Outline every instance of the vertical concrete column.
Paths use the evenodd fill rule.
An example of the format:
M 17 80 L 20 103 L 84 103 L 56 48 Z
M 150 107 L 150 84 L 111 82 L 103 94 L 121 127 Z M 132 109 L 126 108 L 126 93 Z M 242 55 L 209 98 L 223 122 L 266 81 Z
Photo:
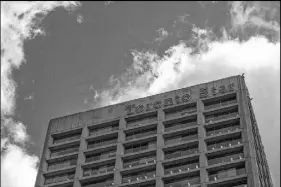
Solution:
M 158 116 L 157 133 L 157 143 L 156 168 L 156 186 L 159 187 L 163 187 L 164 185 L 162 179 L 162 178 L 164 175 L 164 169 L 162 163 L 164 159 L 164 153 L 162 149 L 162 148 L 164 145 L 164 139 L 162 133 L 163 135 L 164 130 L 164 126 L 163 122 L 165 118 L 165 114 L 163 110 L 159 110 L 158 112 Z
M 250 118 L 250 114 L 248 100 L 246 93 L 246 89 L 244 80 L 241 76 L 239 79 L 239 91 L 237 94 L 237 99 L 239 106 L 238 110 L 239 110 L 240 121 L 240 125 L 242 129 L 242 135 L 243 147 L 244 155 L 246 162 L 245 166 L 246 168 L 246 172 L 249 177 L 248 184 L 250 186 L 260 187 L 258 170 L 257 165 L 256 154 L 255 156 L 254 138 L 252 132 L 252 130 Z
M 77 161 L 76 170 L 74 180 L 74 187 L 79 187 L 81 186 L 79 180 L 83 175 L 83 170 L 81 166 L 85 163 L 85 157 L 83 151 L 85 151 L 87 148 L 87 143 L 85 139 L 88 136 L 89 132 L 87 125 L 84 125 L 82 129 L 82 133 L 81 135 L 79 151 Z
M 119 121 L 118 139 L 116 155 L 115 167 L 114 178 L 114 186 L 119 186 L 122 182 L 122 177 L 120 173 L 121 169 L 122 171 L 123 165 L 122 158 L 121 158 L 124 153 L 124 149 L 123 144 L 125 141 L 125 135 L 124 130 L 126 127 L 126 122 L 123 116 Z
M 204 110 L 204 105 L 202 101 L 198 99 L 197 104 L 197 109 L 198 113 L 197 116 L 198 130 L 199 146 L 199 158 L 200 176 L 200 183 L 204 185 L 208 182 L 208 177 L 206 169 L 207 165 L 207 159 L 205 154 L 207 150 L 206 148 L 206 144 L 204 140 L 206 132 L 205 134 L 204 122 L 205 123 L 203 112 Z

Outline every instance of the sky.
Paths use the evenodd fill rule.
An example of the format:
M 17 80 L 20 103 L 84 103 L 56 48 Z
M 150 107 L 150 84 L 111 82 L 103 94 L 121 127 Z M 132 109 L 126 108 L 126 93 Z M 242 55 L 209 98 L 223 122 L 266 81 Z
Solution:
M 260 132 L 275 187 L 280 187 L 280 2 L 222 2 L 218 1 L 170 2 L 120 2 L 110 1 L 88 2 L 68 1 L 58 2 L 9 2 L 1 1 L 1 187 L 30 187 L 34 185 L 46 131 L 50 119 L 95 108 L 168 91 L 239 74 L 245 73 L 245 79 L 250 93 Z

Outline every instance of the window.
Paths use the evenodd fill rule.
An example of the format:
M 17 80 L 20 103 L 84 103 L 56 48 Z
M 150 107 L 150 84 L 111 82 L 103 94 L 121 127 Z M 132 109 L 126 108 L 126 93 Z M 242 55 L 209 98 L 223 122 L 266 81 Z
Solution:
M 183 156 L 185 156 L 197 153 L 198 151 L 198 145 L 194 146 L 192 146 L 178 149 L 171 151 L 169 151 L 165 152 L 165 159 L 170 159 L 177 158 Z
M 125 147 L 125 154 L 129 154 L 130 153 L 143 151 L 156 148 L 156 141 L 150 141 L 152 142 L 147 142 L 133 145 Z
M 190 160 L 190 161 L 178 163 L 174 163 L 170 165 L 163 167 L 165 168 L 164 173 L 166 175 L 171 175 L 184 172 L 195 169 L 199 168 L 199 160 Z
M 85 162 L 90 162 L 102 160 L 112 158 L 116 156 L 116 148 L 115 150 L 111 150 L 100 153 L 90 154 L 91 155 L 86 155 L 86 159 Z
M 66 133 L 62 133 L 54 135 L 53 136 L 53 143 L 55 144 L 68 142 L 73 140 L 77 140 L 80 139 L 82 130 L 80 129 L 78 132 L 77 130 L 69 133 L 69 131 L 66 135 Z
M 156 163 L 156 156 L 154 155 L 150 155 L 152 156 L 148 156 L 140 158 L 129 160 L 123 162 L 123 167 L 126 168 L 130 168 L 142 165 L 153 164 L 151 163 Z
M 126 136 L 126 140 L 131 140 L 144 137 L 152 135 L 157 133 L 157 127 L 155 127 L 151 128 L 142 130 L 129 133 Z
M 88 143 L 88 149 L 100 147 L 107 145 L 111 145 L 112 144 L 117 143 L 117 137 L 111 137 L 109 138 L 103 139 L 89 140 Z
M 245 174 L 246 173 L 245 168 L 245 166 L 237 166 L 239 167 L 235 167 L 222 170 L 209 172 L 209 181 L 214 181 L 223 179 L 231 177 L 233 177 Z
M 237 103 L 236 96 L 237 95 L 230 95 L 232 96 L 227 96 L 229 97 L 225 98 L 218 100 L 208 101 L 210 102 L 206 101 L 204 104 L 204 106 L 205 110 L 209 110 L 210 109 L 222 107 L 236 103 Z
M 221 149 L 234 146 L 236 145 L 240 145 L 242 142 L 242 141 L 241 137 L 237 137 L 233 138 L 229 138 L 213 142 L 208 142 L 207 145 L 207 150 L 214 150 Z
M 53 170 L 60 169 L 71 166 L 76 165 L 77 162 L 77 158 L 73 158 L 71 159 L 65 160 L 53 162 L 54 163 L 49 163 L 48 166 L 48 171 Z
M 53 150 L 51 150 L 51 157 L 59 156 L 71 153 L 74 153 L 79 151 L 79 145 L 71 145 L 73 146 L 69 146 L 66 148 L 64 147 L 59 149 Z
M 176 136 L 170 137 L 165 139 L 165 145 L 177 144 L 178 143 L 194 140 L 198 138 L 198 134 L 197 131 L 192 131 L 194 132 L 189 132 Z
M 157 114 L 149 116 L 138 116 L 138 118 L 128 119 L 126 119 L 127 123 L 127 128 L 130 128 L 140 126 L 147 124 L 152 123 L 157 121 Z
M 89 128 L 89 136 L 99 135 L 111 132 L 114 132 L 118 130 L 119 128 L 119 124 L 114 124 L 112 125 L 99 127 L 97 128 Z
M 238 108 L 237 107 L 233 109 L 230 109 L 214 113 L 215 114 L 210 114 L 205 116 L 205 122 L 208 123 L 212 123 L 212 122 L 220 120 L 234 117 L 238 117 L 239 116 L 238 112 Z
M 137 172 L 126 174 L 122 176 L 122 183 L 129 183 L 133 182 L 146 180 L 152 178 L 154 178 L 156 174 L 155 171 L 156 170 L 147 170 L 145 171 Z
M 96 167 L 95 167 L 84 169 L 83 174 L 83 176 L 86 176 L 97 175 L 105 173 L 112 172 L 115 170 L 115 163 L 113 164 L 109 164 Z
M 172 109 L 169 110 L 171 111 L 165 111 L 165 118 L 167 119 L 179 117 L 191 114 L 196 112 L 197 111 L 196 104 L 197 103 L 192 103 L 194 104 L 189 104 L 184 106 L 176 107 Z
M 215 127 L 211 127 L 211 128 L 206 127 L 207 135 L 207 136 L 211 136 L 219 134 L 222 134 L 230 132 L 236 131 L 240 129 L 240 125 L 238 120 L 237 122 L 226 124 L 220 125 Z
M 191 119 L 183 120 L 179 122 L 174 123 L 165 125 L 165 131 L 168 132 L 184 128 L 196 126 L 197 124 L 197 118 L 193 118 Z
M 51 184 L 53 183 L 57 183 L 65 181 L 73 180 L 74 178 L 75 173 L 73 172 L 69 173 L 60 174 L 55 176 L 46 176 L 45 179 L 45 185 Z
M 174 180 L 166 181 L 164 187 L 181 187 L 190 186 L 198 184 L 200 184 L 200 177 L 198 176 L 193 176 L 191 177 L 186 177 Z

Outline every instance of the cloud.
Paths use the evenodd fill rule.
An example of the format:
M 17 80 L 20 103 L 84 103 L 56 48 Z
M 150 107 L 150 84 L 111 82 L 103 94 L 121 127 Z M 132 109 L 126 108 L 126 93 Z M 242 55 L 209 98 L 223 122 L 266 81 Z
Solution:
M 241 31 L 243 34 L 245 31 L 245 29 L 250 28 L 260 31 L 261 28 L 265 29 L 272 32 L 268 33 L 264 32 L 263 34 L 272 35 L 277 40 L 281 39 L 280 38 L 280 26 L 276 19 L 279 15 L 280 18 L 280 2 L 256 2 L 258 1 L 253 2 L 233 1 L 235 2 L 231 2 L 231 11 L 230 9 L 232 27 L 232 31 L 236 32 Z
M 34 38 L 37 34 L 44 34 L 44 31 L 38 26 L 46 15 L 57 7 L 63 7 L 70 11 L 74 10 L 74 8 L 80 5 L 78 2 L 69 1 L 69 2 L 64 1 L 52 2 L 53 1 L 43 2 L 34 2 L 30 1 L 28 2 L 1 2 L 1 172 L 1 186 L 6 187 L 32 187 L 34 184 L 37 171 L 36 164 L 38 162 L 38 158 L 26 152 L 25 148 L 25 144 L 29 139 L 26 130 L 26 126 L 20 122 L 13 119 L 13 117 L 16 106 L 15 100 L 17 83 L 12 79 L 12 73 L 13 69 L 18 69 L 25 62 L 23 46 L 23 41 Z
M 80 13 L 77 17 L 77 21 L 79 24 L 83 23 L 83 17 Z
M 4 155 L 1 155 L 1 186 L 6 187 L 33 187 L 37 172 L 36 167 L 36 163 L 39 161 L 37 156 L 31 155 L 30 155 L 21 147 L 19 147 L 15 145 L 10 144 Z
M 263 14 L 257 11 L 266 11 L 262 8 L 258 9 L 256 4 L 252 5 L 254 8 L 248 7 L 245 11 L 240 10 L 237 2 L 234 2 L 231 9 L 231 18 L 233 26 L 231 30 L 221 29 L 221 33 L 222 37 L 218 37 L 208 28 L 199 28 L 193 25 L 191 39 L 187 42 L 181 41 L 177 44 L 167 49 L 163 55 L 159 55 L 157 52 L 149 50 L 132 50 L 133 62 L 132 67 L 127 70 L 121 77 L 117 78 L 111 79 L 109 87 L 96 93 L 96 101 L 91 104 L 95 107 L 109 105 L 168 91 L 230 76 L 245 73 L 246 81 L 251 95 L 254 99 L 253 104 L 256 114 L 262 140 L 264 145 L 272 176 L 274 182 L 274 186 L 280 186 L 280 146 L 276 146 L 276 142 L 280 142 L 280 118 L 278 118 L 280 110 L 280 41 L 278 37 L 273 41 L 266 35 L 259 33 L 250 34 L 247 39 L 241 40 L 242 34 L 235 38 L 230 34 L 234 28 L 246 28 L 249 24 L 253 24 L 258 27 L 265 27 L 264 24 L 259 24 L 255 20 L 260 20 L 264 23 L 274 23 L 264 19 Z M 276 21 L 274 32 L 278 32 L 278 26 Z M 254 10 L 258 13 L 252 16 Z M 190 43 L 197 44 L 192 46 Z

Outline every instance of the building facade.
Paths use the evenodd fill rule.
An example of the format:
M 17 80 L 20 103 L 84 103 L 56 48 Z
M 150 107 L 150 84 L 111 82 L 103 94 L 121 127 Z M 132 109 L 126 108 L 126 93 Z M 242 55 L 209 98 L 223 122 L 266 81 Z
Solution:
M 223 79 L 147 97 L 54 119 L 50 121 L 48 128 L 39 166 L 35 187 L 155 187 L 185 187 L 189 186 L 196 187 L 273 187 L 269 169 L 261 141 L 250 98 L 243 76 L 234 76 Z

